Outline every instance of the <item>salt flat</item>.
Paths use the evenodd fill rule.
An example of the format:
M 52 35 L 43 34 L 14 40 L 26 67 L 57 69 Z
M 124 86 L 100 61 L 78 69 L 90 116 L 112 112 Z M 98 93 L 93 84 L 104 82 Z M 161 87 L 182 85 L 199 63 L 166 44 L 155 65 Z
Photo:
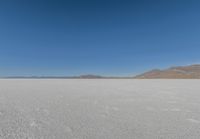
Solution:
M 199 139 L 200 135 L 200 80 L 156 80 L 106 79 L 49 79 L 0 79 L 0 139 Z

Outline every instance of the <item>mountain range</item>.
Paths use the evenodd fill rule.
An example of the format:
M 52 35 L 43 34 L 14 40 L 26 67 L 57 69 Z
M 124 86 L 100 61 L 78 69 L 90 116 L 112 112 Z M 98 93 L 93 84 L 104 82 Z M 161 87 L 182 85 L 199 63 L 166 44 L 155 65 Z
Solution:
M 47 79 L 45 78 L 60 79 L 200 79 L 200 64 L 195 64 L 197 65 L 181 66 L 171 67 L 171 68 L 160 70 L 162 69 L 154 69 L 138 75 L 134 76 L 123 77 L 111 76 L 104 76 L 92 74 L 83 75 L 75 76 L 18 76 L 0 77 L 3 78 L 40 78 L 38 79 L 42 78 Z
M 133 78 L 140 79 L 200 79 L 200 64 L 198 65 L 181 66 L 180 66 L 168 68 L 168 69 L 161 70 L 159 69 L 155 69 L 144 73 L 136 76 Z

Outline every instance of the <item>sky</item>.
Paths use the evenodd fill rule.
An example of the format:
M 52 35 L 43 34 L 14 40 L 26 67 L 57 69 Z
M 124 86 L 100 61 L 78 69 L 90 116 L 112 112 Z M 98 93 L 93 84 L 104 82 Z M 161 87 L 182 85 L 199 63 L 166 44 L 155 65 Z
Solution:
M 131 76 L 155 68 L 166 68 L 171 66 L 180 65 L 196 64 L 200 62 L 200 1 L 196 0 L 0 0 L 0 76 L 66 76 L 86 74 L 95 74 L 111 76 Z

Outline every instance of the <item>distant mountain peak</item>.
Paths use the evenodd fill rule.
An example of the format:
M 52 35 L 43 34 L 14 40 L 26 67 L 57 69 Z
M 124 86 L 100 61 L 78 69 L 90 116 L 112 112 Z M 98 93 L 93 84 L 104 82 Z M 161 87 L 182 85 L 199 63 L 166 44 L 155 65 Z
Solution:
M 164 78 L 169 79 L 200 79 L 200 64 L 194 64 L 196 65 L 183 66 L 179 66 L 171 67 L 167 69 L 162 70 L 156 69 L 152 70 L 136 76 L 135 78 L 144 79 L 163 79 L 161 78 L 166 79 Z
M 93 78 L 103 78 L 103 76 L 90 74 L 85 74 L 87 75 L 81 75 L 77 77 L 82 78 L 90 78 L 88 79 Z

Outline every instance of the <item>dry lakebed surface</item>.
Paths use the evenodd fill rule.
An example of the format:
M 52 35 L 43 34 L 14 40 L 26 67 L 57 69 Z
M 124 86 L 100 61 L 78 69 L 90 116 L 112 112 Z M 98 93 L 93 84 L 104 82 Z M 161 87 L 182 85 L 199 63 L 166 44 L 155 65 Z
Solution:
M 200 80 L 148 80 L 126 79 L 0 79 L 0 139 L 200 139 Z

